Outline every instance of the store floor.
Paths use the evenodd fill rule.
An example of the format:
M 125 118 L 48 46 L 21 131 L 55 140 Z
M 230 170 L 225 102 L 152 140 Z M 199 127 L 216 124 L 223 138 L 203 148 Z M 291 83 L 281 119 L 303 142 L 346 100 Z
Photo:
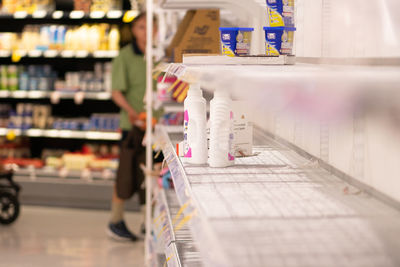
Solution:
M 117 242 L 109 239 L 106 235 L 105 231 L 109 216 L 109 211 L 85 210 L 41 207 L 33 206 L 23 206 L 20 217 L 12 226 L 0 226 L 0 267 L 26 266 L 33 267 L 39 266 L 43 267 L 54 266 L 89 267 L 108 266 L 106 267 L 143 266 L 144 242 Z M 130 213 L 126 213 L 126 222 L 131 229 L 137 233 L 143 218 L 140 213 Z

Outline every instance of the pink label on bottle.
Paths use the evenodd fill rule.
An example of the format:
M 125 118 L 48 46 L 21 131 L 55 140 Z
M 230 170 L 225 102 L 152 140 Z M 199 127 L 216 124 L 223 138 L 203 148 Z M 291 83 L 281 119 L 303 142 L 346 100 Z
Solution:
M 230 113 L 230 119 L 233 119 L 234 116 L 232 110 Z
M 233 156 L 229 153 L 228 154 L 228 160 L 231 161 L 235 160 L 235 157 Z
M 184 119 L 185 121 L 189 121 L 189 117 L 188 112 L 189 111 L 185 110 L 184 115 Z
M 185 153 L 184 157 L 190 158 L 191 156 L 192 158 L 192 154 L 191 149 L 190 147 L 187 152 L 188 153 Z

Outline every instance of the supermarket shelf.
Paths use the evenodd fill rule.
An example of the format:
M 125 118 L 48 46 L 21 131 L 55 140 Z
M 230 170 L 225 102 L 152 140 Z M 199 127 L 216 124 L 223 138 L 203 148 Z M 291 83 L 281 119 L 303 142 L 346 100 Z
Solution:
M 17 136 L 39 137 L 54 138 L 77 139 L 100 140 L 119 141 L 122 135 L 118 132 L 110 132 L 88 131 L 83 131 L 61 130 L 57 130 L 51 129 L 47 130 L 39 129 L 30 129 L 26 130 L 14 129 L 0 128 L 0 136 L 6 135 L 11 131 Z
M 138 13 L 137 11 L 125 11 L 115 10 L 106 12 L 100 11 L 94 11 L 89 13 L 85 13 L 82 11 L 65 11 L 58 10 L 49 12 L 45 11 L 36 11 L 29 15 L 28 12 L 22 11 L 15 12 L 14 14 L 10 14 L 0 13 L 0 20 L 17 20 L 21 19 L 44 20 L 48 21 L 51 20 L 57 21 L 64 20 L 77 20 L 75 19 L 84 20 L 101 20 L 105 21 L 108 20 L 112 21 L 121 20 L 126 13 L 134 15 Z
M 115 173 L 109 170 L 101 171 L 95 171 L 65 170 L 59 170 L 52 168 L 47 168 L 45 167 L 41 169 L 29 168 L 21 168 L 14 171 L 14 176 L 29 178 L 30 180 L 49 181 L 45 179 L 50 179 L 55 182 L 70 183 L 77 184 L 96 183 L 99 185 L 108 185 L 113 184 L 115 177 Z
M 54 91 L 8 91 L 2 90 L 4 91 L 0 91 L 0 99 L 5 98 L 28 99 L 36 99 L 51 98 L 56 97 L 62 99 L 75 99 L 79 93 L 83 99 L 98 100 L 111 100 L 111 93 L 107 92 L 84 92 L 80 91 L 76 92 Z
M 85 50 L 78 51 L 66 50 L 62 51 L 54 50 L 48 50 L 44 51 L 38 50 L 33 50 L 29 51 L 23 50 L 17 50 L 13 52 L 6 50 L 0 50 L 0 58 L 10 58 L 14 55 L 21 58 L 37 58 L 41 59 L 45 58 L 52 59 L 52 58 L 57 59 L 85 59 L 89 58 L 106 59 L 111 59 L 115 57 L 119 54 L 119 51 L 114 51 L 102 50 L 96 51 L 92 53 Z
M 189 224 L 193 237 L 197 244 L 205 266 L 379 266 L 399 266 L 400 256 L 394 251 L 399 251 L 400 244 L 395 238 L 400 235 L 400 212 L 341 180 L 320 167 L 314 162 L 302 157 L 294 151 L 271 139 L 267 136 L 263 136 L 263 145 L 254 147 L 255 156 L 236 159 L 236 166 L 221 169 L 202 166 L 191 166 L 181 161 L 174 152 L 170 137 L 162 127 L 157 127 L 156 132 L 164 146 L 163 152 L 172 174 L 179 204 L 190 203 L 190 210 L 184 211 L 185 216 L 194 210 L 198 213 Z
M 49 206 L 94 209 L 99 209 L 110 210 L 110 201 L 112 194 L 114 183 L 113 178 L 105 179 L 100 172 L 93 172 L 93 179 L 86 178 L 82 179 L 79 171 L 70 171 L 65 178 L 60 178 L 59 172 L 49 169 L 34 170 L 32 169 L 21 169 L 14 172 L 14 180 L 22 186 L 20 198 L 23 205 L 34 205 Z M 127 210 L 134 211 L 138 211 L 140 207 L 139 203 L 135 199 L 130 199 L 126 206 Z
M 295 56 L 288 56 L 284 55 L 278 56 L 238 56 L 234 57 L 219 55 L 200 56 L 196 55 L 192 55 L 184 55 L 183 60 L 183 64 L 188 65 L 294 65 L 296 60 Z
M 174 189 L 167 190 L 161 189 L 158 195 L 157 204 L 154 215 L 153 227 L 156 235 L 160 240 L 165 254 L 165 258 L 168 266 L 182 266 L 199 267 L 203 266 L 199 253 L 197 250 L 189 229 L 187 226 L 179 227 L 179 229 L 176 227 L 183 217 L 176 216 L 179 212 L 180 208 Z M 177 218 L 178 218 L 173 226 L 173 219 Z

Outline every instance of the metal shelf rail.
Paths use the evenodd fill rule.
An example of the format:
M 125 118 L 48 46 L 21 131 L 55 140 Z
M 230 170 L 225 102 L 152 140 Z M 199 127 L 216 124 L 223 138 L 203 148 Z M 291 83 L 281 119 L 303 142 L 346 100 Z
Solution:
M 0 136 L 7 135 L 11 130 L 15 136 L 41 137 L 52 138 L 77 139 L 99 140 L 118 141 L 121 137 L 121 133 L 117 132 L 111 132 L 89 131 L 79 131 L 67 130 L 45 129 L 26 129 L 28 130 L 14 129 L 0 128 Z
M 181 162 L 174 150 L 169 135 L 162 127 L 157 127 L 156 133 L 171 171 L 179 204 L 188 206 L 184 211 L 185 217 L 196 212 L 189 222 L 189 226 L 202 258 L 205 266 L 398 266 L 400 262 L 400 243 L 396 237 L 400 235 L 400 212 L 369 195 L 352 186 L 318 166 L 316 162 L 305 158 L 288 148 L 264 135 L 261 146 L 254 147 L 254 156 L 236 159 L 236 165 L 229 168 L 210 168 L 206 166 L 191 166 Z
M 9 98 L 22 99 L 38 99 L 55 98 L 55 97 L 63 99 L 74 99 L 79 96 L 76 94 L 81 94 L 82 99 L 101 100 L 111 100 L 111 93 L 107 92 L 87 92 L 79 91 L 75 92 L 57 91 L 25 91 L 21 90 L 17 91 L 7 91 L 3 90 L 5 91 L 0 91 L 0 98 L 5 99 Z
M 179 205 L 174 189 L 167 190 L 161 189 L 158 194 L 155 209 L 153 223 L 154 239 L 158 245 L 152 246 L 155 247 L 161 246 L 158 250 L 161 250 L 165 256 L 164 262 L 158 262 L 162 267 L 165 262 L 170 267 L 174 266 L 179 267 L 183 266 L 198 267 L 203 267 L 199 253 L 197 250 L 189 229 L 184 223 L 186 217 L 182 216 L 181 217 L 183 208 Z M 158 254 L 154 254 L 154 259 L 158 259 Z

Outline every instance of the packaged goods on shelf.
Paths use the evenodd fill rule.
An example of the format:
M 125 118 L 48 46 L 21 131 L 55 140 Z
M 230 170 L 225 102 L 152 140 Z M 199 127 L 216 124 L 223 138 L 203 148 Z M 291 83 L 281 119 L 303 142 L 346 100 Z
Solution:
M 29 147 L 30 146 L 29 141 L 27 138 L 23 137 L 17 137 L 13 140 L 9 140 L 8 138 L 4 136 L 0 136 L 0 159 L 4 160 L 5 159 L 9 159 L 14 158 L 12 159 L 23 158 L 30 158 L 31 155 Z
M 51 0 L 32 0 L 28 1 L 22 0 L 3 0 L 3 4 L 0 10 L 2 12 L 12 14 L 18 11 L 22 11 L 26 12 L 30 14 L 36 11 L 50 11 L 54 10 L 55 6 L 55 2 Z
M 120 0 L 92 0 L 90 10 L 93 11 L 101 11 L 106 12 L 112 10 L 121 10 L 122 8 L 122 1 Z
M 183 125 L 184 115 L 184 113 L 182 112 L 171 112 L 169 113 L 165 113 L 160 119 L 160 124 L 165 125 Z
M 193 164 L 206 164 L 208 156 L 207 155 L 206 118 L 206 101 L 202 94 L 199 84 L 192 84 L 188 92 L 188 95 L 184 102 L 184 156 L 187 162 Z
M 264 27 L 266 44 L 266 54 L 271 56 L 286 55 L 293 55 L 294 34 L 297 28 L 281 27 Z
M 51 105 L 46 105 L 32 104 L 18 103 L 15 110 L 9 109 L 9 106 L 3 106 L 2 113 L 1 122 L 6 125 L 10 129 L 19 129 L 26 130 L 31 128 L 44 129 L 70 130 L 79 131 L 95 131 L 116 132 L 119 128 L 119 114 L 109 113 L 102 113 L 94 114 L 89 118 L 63 118 L 53 117 L 51 114 Z M 8 118 L 6 114 L 8 111 Z
M 209 9 L 200 9 L 198 10 L 192 10 L 188 11 L 180 24 L 176 33 L 172 41 L 166 50 L 166 55 L 176 62 L 182 62 L 182 58 L 183 54 L 218 54 L 220 49 L 219 46 L 219 37 L 218 28 L 220 24 L 220 17 L 219 10 Z
M 55 84 L 55 90 L 62 91 L 83 91 L 92 92 L 111 91 L 111 85 L 110 87 L 111 77 L 111 63 L 96 63 L 94 67 L 94 71 L 67 72 L 66 72 L 65 76 L 65 80 L 57 80 Z
M 270 27 L 294 27 L 295 25 L 295 0 L 266 0 L 268 17 L 268 22 Z
M 251 35 L 255 28 L 242 28 L 234 27 L 228 28 L 224 27 L 220 27 L 221 45 L 221 51 L 223 55 L 231 56 L 240 55 L 250 55 L 251 39 Z
M 233 148 L 233 141 L 234 137 L 233 130 L 233 121 L 232 102 L 227 91 L 218 90 L 214 92 L 214 97 L 210 103 L 210 137 L 209 160 L 210 167 L 226 167 L 234 164 L 235 160 Z
M 57 72 L 49 65 L 31 65 L 27 66 L 7 65 L 0 65 L 0 90 L 6 90 L 13 91 L 17 90 L 28 91 L 50 91 L 54 90 L 63 91 L 73 91 L 96 92 L 111 91 L 111 62 L 105 63 L 96 63 L 94 67 L 94 71 L 66 72 L 65 76 L 65 80 L 61 80 L 57 79 Z
M 0 33 L 0 50 L 5 50 L 10 51 L 14 49 L 26 51 L 39 50 L 39 51 L 54 50 L 61 50 L 84 51 L 92 52 L 100 50 L 110 50 L 114 51 L 119 50 L 119 44 L 120 34 L 117 26 L 104 23 L 98 24 L 84 24 L 81 26 L 71 26 L 54 24 L 50 25 L 26 25 L 21 34 L 11 33 Z
M 80 170 L 87 169 L 99 171 L 107 169 L 115 171 L 118 167 L 118 159 L 119 149 L 118 145 L 96 144 L 85 144 L 82 148 L 82 150 L 77 152 L 72 152 L 60 150 L 43 150 L 42 157 L 47 167 L 60 168 L 65 168 L 69 170 Z

